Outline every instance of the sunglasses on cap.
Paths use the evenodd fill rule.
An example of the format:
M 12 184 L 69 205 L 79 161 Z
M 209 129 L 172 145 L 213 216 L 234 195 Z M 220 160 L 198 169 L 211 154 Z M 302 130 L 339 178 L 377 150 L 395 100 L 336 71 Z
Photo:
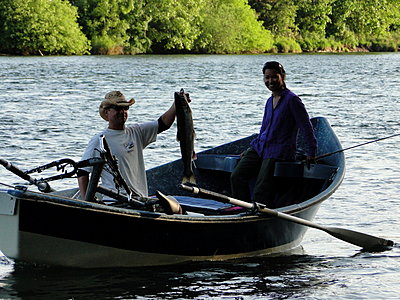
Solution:
M 111 108 L 117 111 L 125 110 L 129 110 L 129 106 L 121 106 L 111 105 L 106 108 L 109 109 Z

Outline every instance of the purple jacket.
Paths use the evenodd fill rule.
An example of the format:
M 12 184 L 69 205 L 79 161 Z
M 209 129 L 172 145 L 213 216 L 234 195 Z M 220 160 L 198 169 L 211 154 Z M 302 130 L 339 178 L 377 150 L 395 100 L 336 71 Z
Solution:
M 262 159 L 272 158 L 286 160 L 294 160 L 296 149 L 296 140 L 299 129 L 301 129 L 308 147 L 307 152 L 307 156 L 315 156 L 316 152 L 316 140 L 311 122 L 304 105 L 299 97 L 286 88 L 282 93 L 277 106 L 273 110 L 273 101 L 271 96 L 267 101 L 261 128 L 258 137 L 251 142 L 251 145 Z

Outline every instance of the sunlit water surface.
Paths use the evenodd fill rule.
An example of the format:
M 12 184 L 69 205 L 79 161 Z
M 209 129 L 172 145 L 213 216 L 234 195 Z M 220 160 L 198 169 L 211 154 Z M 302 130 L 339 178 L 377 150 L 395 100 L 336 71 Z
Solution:
M 128 97 L 135 97 L 136 103 L 129 112 L 131 123 L 154 120 L 172 105 L 174 92 L 182 88 L 191 93 L 193 116 L 197 135 L 195 148 L 200 151 L 259 131 L 265 101 L 269 94 L 262 82 L 261 67 L 266 60 L 279 60 L 287 70 L 287 86 L 302 98 L 311 116 L 323 116 L 327 118 L 345 148 L 395 134 L 400 133 L 400 53 L 388 54 L 334 55 L 278 55 L 206 56 L 60 57 L 0 57 L 0 156 L 25 170 L 65 157 L 78 161 L 90 137 L 107 125 L 98 115 L 98 105 L 105 93 L 112 90 L 120 90 Z M 19 262 L 15 263 L 0 254 L 0 299 L 274 299 L 398 299 L 400 291 L 400 250 L 398 244 L 389 251 L 378 253 L 363 253 L 359 248 L 336 239 L 326 233 L 310 229 L 304 238 L 300 254 L 276 258 L 258 258 L 231 262 L 194 263 L 159 268 L 83 270 L 40 266 Z M 400 242 L 400 136 L 345 151 L 347 167 L 346 176 L 339 190 L 322 205 L 314 221 L 322 225 L 342 227 L 375 235 Z M 179 158 L 179 146 L 175 139 L 176 129 L 175 125 L 145 151 L 146 164 L 148 168 Z M 0 183 L 12 185 L 24 182 L 1 166 Z M 56 188 L 77 186 L 73 179 L 51 184 Z

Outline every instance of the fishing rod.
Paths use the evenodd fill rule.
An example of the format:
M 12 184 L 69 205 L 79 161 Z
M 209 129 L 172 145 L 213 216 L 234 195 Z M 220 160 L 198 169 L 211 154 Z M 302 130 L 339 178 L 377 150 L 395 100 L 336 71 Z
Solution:
M 0 165 L 3 165 L 5 168 L 21 178 L 36 186 L 42 193 L 47 193 L 55 191 L 53 188 L 51 188 L 48 182 L 61 179 L 74 177 L 73 176 L 77 173 L 78 169 L 83 167 L 92 166 L 98 164 L 101 159 L 99 158 L 91 158 L 83 161 L 77 162 L 67 158 L 58 160 L 52 162 L 35 168 L 30 170 L 24 171 L 17 167 L 13 164 L 4 159 L 0 159 Z M 62 172 L 62 174 L 57 175 L 44 178 L 37 179 L 29 175 L 33 173 L 41 173 L 46 170 L 51 168 L 56 168 L 56 172 Z
M 335 154 L 358 147 L 366 145 L 372 143 L 387 139 L 400 135 L 400 133 L 398 134 L 396 134 L 389 136 L 381 138 L 371 141 L 356 145 L 346 148 L 329 153 L 321 155 L 316 157 L 315 160 L 318 160 Z
M 42 182 L 34 178 L 27 174 L 23 171 L 18 168 L 11 163 L 3 159 L 0 159 L 0 164 L 4 166 L 7 169 L 18 176 L 37 186 L 40 191 L 46 193 L 53 191 L 54 191 L 47 182 Z
M 120 187 L 124 188 L 128 196 L 128 202 L 132 201 L 133 196 L 133 192 L 130 188 L 125 180 L 122 176 L 119 170 L 118 161 L 115 155 L 113 155 L 104 135 L 100 135 L 100 151 L 101 155 L 110 168 L 111 174 L 113 175 L 115 183 Z

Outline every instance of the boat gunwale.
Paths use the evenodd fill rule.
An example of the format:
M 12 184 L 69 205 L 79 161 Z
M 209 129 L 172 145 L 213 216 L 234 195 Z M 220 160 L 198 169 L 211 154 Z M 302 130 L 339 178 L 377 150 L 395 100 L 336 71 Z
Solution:
M 205 216 L 181 215 L 176 214 L 174 215 L 169 215 L 158 212 L 153 212 L 141 210 L 112 207 L 103 204 L 89 203 L 91 202 L 82 203 L 83 201 L 58 196 L 53 199 L 49 198 L 45 199 L 45 198 L 42 199 L 30 197 L 20 197 L 11 192 L 10 195 L 15 197 L 21 201 L 25 201 L 45 203 L 52 205 L 67 207 L 77 209 L 87 210 L 101 213 L 112 214 L 131 217 L 144 218 L 153 220 L 172 221 L 176 221 L 181 222 L 185 221 L 190 222 L 213 223 L 234 223 L 246 221 L 256 221 L 270 219 L 271 217 L 260 215 L 246 215 L 246 216 L 235 214 L 237 215 L 209 215 Z M 68 200 L 65 202 L 61 201 L 63 200 Z M 61 199 L 56 199 L 58 197 Z
M 133 217 L 152 219 L 152 220 L 175 221 L 181 222 L 185 221 L 190 222 L 213 223 L 221 223 L 257 221 L 273 218 L 273 217 L 261 214 L 247 215 L 236 214 L 230 215 L 195 215 L 195 216 L 186 214 L 182 215 L 168 215 L 163 213 L 134 209 L 114 207 L 96 203 L 89 202 L 78 199 L 74 199 L 60 195 L 51 193 L 47 194 L 28 190 L 27 191 L 15 190 L 0 190 L 5 191 L 9 194 L 23 201 L 27 201 L 40 202 L 67 207 L 71 207 L 79 209 L 89 210 L 102 213 L 108 213 Z M 328 188 L 315 196 L 301 203 L 291 205 L 275 209 L 288 214 L 297 214 L 328 199 L 337 189 L 340 185 L 344 177 L 344 170 L 335 174 L 335 178 Z M 341 178 L 337 178 L 338 174 Z

